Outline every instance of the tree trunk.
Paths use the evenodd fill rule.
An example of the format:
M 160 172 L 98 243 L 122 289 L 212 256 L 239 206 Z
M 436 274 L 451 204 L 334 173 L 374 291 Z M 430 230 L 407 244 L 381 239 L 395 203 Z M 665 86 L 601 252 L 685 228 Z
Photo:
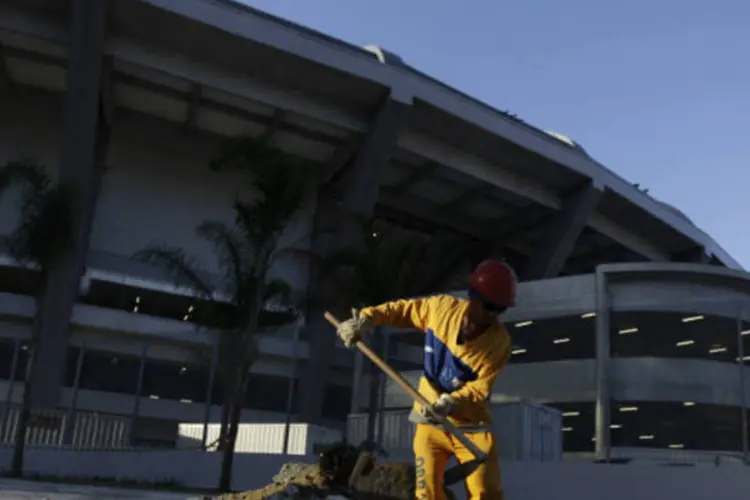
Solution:
M 228 427 L 230 418 L 230 412 L 231 410 L 229 398 L 227 398 L 223 406 L 221 420 L 220 424 L 219 439 L 217 447 L 217 451 L 223 451 L 225 450 L 228 437 Z
M 14 447 L 11 466 L 8 476 L 19 478 L 23 476 L 25 450 L 27 429 L 31 418 L 31 396 L 33 388 L 31 386 L 32 375 L 34 371 L 38 352 L 37 347 L 38 339 L 41 329 L 41 319 L 43 315 L 42 301 L 46 291 L 46 286 L 43 286 L 42 292 L 37 296 L 36 303 L 37 310 L 31 338 L 28 346 L 29 352 L 24 375 L 24 389 L 21 407 L 14 436 Z M 43 272 L 42 281 L 46 282 L 46 277 Z
M 380 383 L 381 371 L 374 363 L 370 363 L 370 378 L 369 383 L 368 406 L 367 435 L 367 442 L 371 443 L 375 443 L 375 438 L 376 420 L 378 413 Z M 383 355 L 383 338 L 380 327 L 376 327 L 373 332 L 372 339 L 373 350 L 381 356 Z
M 250 378 L 249 373 L 249 367 L 241 372 L 242 380 L 238 381 L 239 389 L 234 393 L 231 405 L 230 417 L 226 442 L 226 447 L 223 451 L 219 484 L 219 488 L 220 492 L 227 492 L 231 491 L 232 472 L 236 441 L 238 433 L 242 409 Z

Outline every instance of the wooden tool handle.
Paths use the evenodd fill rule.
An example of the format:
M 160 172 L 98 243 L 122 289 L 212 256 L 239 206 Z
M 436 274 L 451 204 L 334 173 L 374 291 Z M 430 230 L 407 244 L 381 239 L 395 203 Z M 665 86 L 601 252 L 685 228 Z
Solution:
M 430 408 L 432 403 L 414 388 L 406 379 L 383 360 L 362 341 L 358 341 L 355 345 L 358 349 L 387 375 L 393 380 L 413 399 L 426 408 Z M 465 447 L 477 458 L 485 457 L 485 453 L 480 450 L 465 434 L 446 418 L 441 415 L 433 413 L 433 417 Z M 325 312 L 324 315 L 327 321 L 337 328 L 341 322 L 329 312 Z

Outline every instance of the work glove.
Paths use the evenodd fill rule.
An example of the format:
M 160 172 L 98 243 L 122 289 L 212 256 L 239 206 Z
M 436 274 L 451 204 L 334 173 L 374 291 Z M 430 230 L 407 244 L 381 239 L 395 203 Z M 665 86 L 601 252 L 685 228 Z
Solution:
M 422 407 L 422 415 L 431 423 L 436 424 L 441 422 L 434 416 L 436 414 L 441 417 L 445 418 L 451 415 L 455 411 L 457 404 L 456 400 L 446 392 L 440 395 L 437 401 L 428 407 Z
M 368 317 L 360 315 L 359 311 L 355 309 L 352 309 L 352 318 L 345 321 L 341 322 L 337 328 L 337 335 L 344 343 L 347 347 L 351 348 L 365 336 L 372 329 L 372 325 L 371 321 Z

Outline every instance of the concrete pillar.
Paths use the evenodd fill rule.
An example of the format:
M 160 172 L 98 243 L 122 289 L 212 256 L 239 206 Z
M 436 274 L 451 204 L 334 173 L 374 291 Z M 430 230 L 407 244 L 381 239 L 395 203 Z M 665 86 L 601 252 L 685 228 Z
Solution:
M 77 417 L 77 406 L 80 382 L 85 355 L 86 347 L 81 347 L 78 354 L 75 371 L 71 398 L 66 415 L 61 445 L 69 445 L 73 444 L 73 439 L 75 431 L 75 421 Z
M 315 219 L 315 233 L 326 232 L 325 236 L 316 235 L 313 239 L 313 252 L 320 257 L 337 250 L 362 244 L 361 231 L 359 221 L 370 217 L 377 201 L 378 195 L 379 174 L 382 167 L 388 163 L 395 149 L 398 137 L 405 126 L 411 105 L 411 97 L 391 93 L 378 110 L 371 128 L 341 179 L 340 184 L 333 189 L 323 186 L 320 191 Z M 334 355 L 337 341 L 334 331 L 324 318 L 321 310 L 312 308 L 306 316 L 310 356 L 302 383 L 301 393 L 303 418 L 310 423 L 320 423 L 323 402 L 330 368 L 329 364 Z M 322 295 L 332 298 L 327 304 L 333 313 L 344 319 L 351 315 L 350 308 L 361 305 L 333 290 L 323 290 L 322 284 L 315 284 L 314 279 L 309 288 L 312 295 Z
M 575 245 L 581 233 L 586 226 L 590 217 L 594 212 L 603 194 L 603 186 L 597 183 L 589 182 L 566 199 L 562 208 L 551 221 L 522 275 L 523 280 L 533 280 L 553 278 L 558 276 Z
M 33 408 L 54 408 L 58 406 L 65 364 L 65 355 L 70 333 L 69 321 L 79 293 L 79 284 L 85 263 L 90 231 L 109 140 L 109 127 L 105 120 L 100 120 L 102 71 L 104 67 L 102 54 L 105 37 L 105 13 L 107 2 L 100 0 L 71 0 L 71 24 L 63 138 L 59 170 L 59 179 L 76 187 L 78 193 L 74 224 L 74 246 L 62 255 L 57 265 L 49 271 L 48 286 L 41 302 L 40 326 L 35 355 L 35 368 L 30 377 L 31 386 L 30 401 Z
M 594 432 L 596 459 L 601 460 L 609 460 L 611 448 L 610 444 L 611 402 L 611 353 L 610 344 L 611 306 L 607 275 L 597 267 L 596 274 L 596 343 L 596 393 L 595 426 Z

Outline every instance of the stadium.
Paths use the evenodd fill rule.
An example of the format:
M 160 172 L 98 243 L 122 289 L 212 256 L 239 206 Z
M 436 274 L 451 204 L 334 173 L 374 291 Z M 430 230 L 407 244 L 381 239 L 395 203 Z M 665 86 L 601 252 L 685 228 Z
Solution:
M 184 248 L 216 274 L 210 249 L 194 235 L 194 227 L 205 219 L 227 220 L 237 179 L 218 177 L 206 167 L 222 138 L 271 133 L 279 148 L 316 164 L 316 179 L 307 186 L 308 202 L 291 231 L 300 236 L 313 234 L 324 224 L 336 226 L 342 209 L 429 236 L 444 230 L 461 237 L 466 246 L 433 292 L 463 293 L 463 279 L 475 263 L 485 257 L 505 257 L 521 276 L 519 306 L 506 316 L 515 344 L 512 361 L 495 387 L 496 398 L 525 398 L 563 410 L 565 451 L 607 457 L 680 450 L 710 457 L 748 453 L 746 362 L 750 353 L 750 277 L 722 247 L 676 208 L 657 200 L 589 156 L 583 147 L 556 131 L 545 131 L 452 89 L 377 46 L 356 47 L 228 0 L 129 0 L 111 1 L 1 0 L 0 13 L 0 164 L 32 156 L 58 176 L 77 179 L 85 185 L 91 221 L 84 242 L 52 285 L 60 305 L 50 310 L 43 369 L 32 376 L 42 384 L 38 403 L 70 414 L 90 412 L 128 420 L 131 446 L 175 447 L 178 423 L 219 421 L 221 410 L 212 391 L 213 370 L 194 361 L 191 348 L 209 340 L 190 325 L 200 303 L 161 270 L 132 260 L 133 253 L 159 239 Z M 352 407 L 354 357 L 336 343 L 329 326 L 317 315 L 308 315 L 303 324 L 263 337 L 243 418 L 247 422 L 277 422 L 294 412 L 294 419 L 341 429 Z M 0 271 L 0 375 L 7 405 L 20 403 L 28 340 L 35 315 L 38 271 L 3 253 Z M 416 333 L 392 335 L 387 358 L 404 371 L 419 368 L 423 354 Z M 304 295 L 310 285 L 308 268 L 291 262 L 275 270 Z M 2 197 L 0 234 L 11 232 L 18 218 L 12 198 Z M 407 406 L 397 393 L 387 391 L 387 408 Z M 301 394 L 289 404 L 290 386 Z

